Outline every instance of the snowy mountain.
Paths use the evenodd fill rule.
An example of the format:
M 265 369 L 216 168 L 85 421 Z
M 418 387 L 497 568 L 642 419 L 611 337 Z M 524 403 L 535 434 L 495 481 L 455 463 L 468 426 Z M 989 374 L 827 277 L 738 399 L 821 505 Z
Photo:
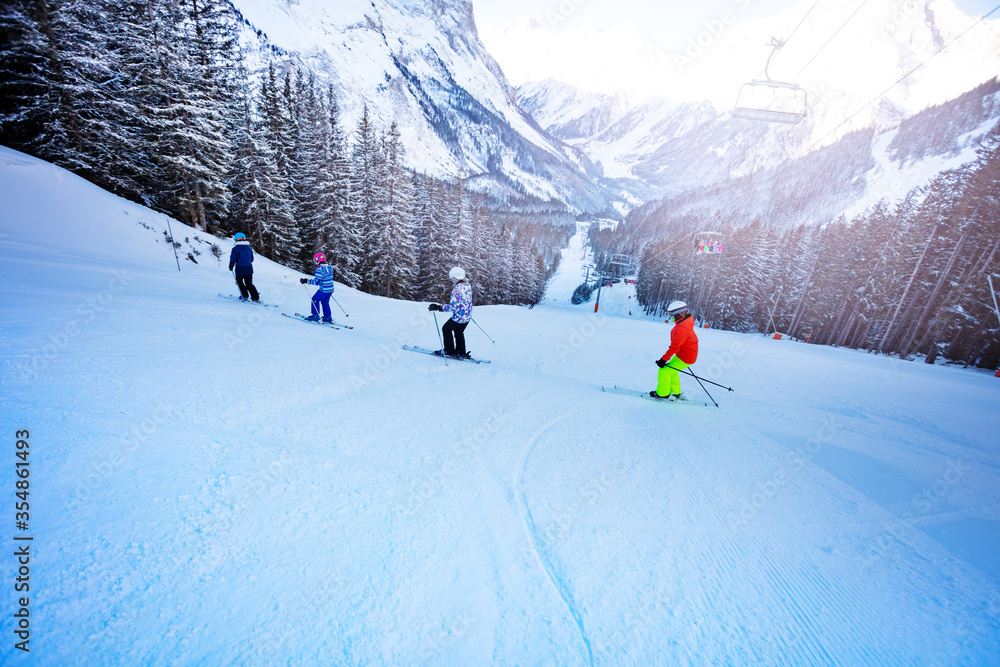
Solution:
M 825 223 L 842 214 L 849 217 L 884 199 L 891 204 L 901 200 L 911 189 L 924 185 L 944 170 L 956 168 L 973 160 L 983 139 L 1000 124 L 1000 80 L 993 80 L 945 104 L 933 107 L 904 120 L 895 128 L 878 131 L 874 128 L 858 130 L 833 143 L 773 166 L 765 166 L 745 174 L 738 174 L 732 169 L 730 178 L 706 179 L 705 183 L 647 203 L 634 211 L 635 221 L 653 221 L 688 216 L 702 225 L 744 224 L 759 217 L 765 224 L 792 225 L 804 223 Z M 723 173 L 728 168 L 723 157 L 713 155 L 696 163 L 706 174 L 713 166 Z M 676 144 L 668 144 L 664 152 L 668 158 Z M 712 134 L 703 139 L 708 143 Z
M 559 81 L 523 82 L 518 88 L 521 105 L 548 131 L 587 154 L 613 183 L 637 200 L 673 194 L 773 168 L 862 129 L 878 137 L 921 110 L 953 99 L 995 76 L 1000 69 L 1000 20 L 983 21 L 934 58 L 930 56 L 978 21 L 960 12 L 950 1 L 874 0 L 857 9 L 838 3 L 821 3 L 811 12 L 812 2 L 803 2 L 775 16 L 728 27 L 709 47 L 667 54 L 649 42 L 639 50 L 634 43 L 619 43 L 621 53 L 643 52 L 632 64 L 649 82 L 644 100 L 634 85 L 628 96 L 605 89 L 590 92 Z M 795 126 L 777 126 L 732 119 L 729 114 L 743 83 L 759 76 L 770 49 L 763 45 L 771 35 L 788 36 L 801 21 L 801 27 L 774 58 L 770 75 L 802 84 L 808 95 L 807 119 Z M 534 23 L 517 23 L 489 42 L 507 68 L 518 71 L 519 57 L 533 64 L 526 72 L 543 72 L 551 32 Z M 573 71 L 563 67 L 592 29 L 584 26 L 559 38 L 566 48 L 551 69 L 573 77 Z M 610 30 L 589 45 L 589 60 L 614 47 L 616 31 Z M 926 60 L 925 64 L 873 105 L 866 106 L 876 96 Z M 960 137 L 934 135 L 942 141 L 940 153 L 948 152 Z M 963 118 L 953 118 L 945 126 L 967 126 Z M 603 80 L 595 75 L 588 79 L 591 91 Z M 603 123 L 586 123 L 588 118 L 618 119 Z
M 566 141 L 586 139 L 597 135 L 620 120 L 629 107 L 628 97 L 623 93 L 608 95 L 597 93 L 589 93 L 579 88 L 551 79 L 525 84 L 517 88 L 517 99 L 520 107 L 525 110 L 543 127 L 554 136 Z
M 233 0 L 250 27 L 250 42 L 257 41 L 261 66 L 277 49 L 287 58 L 302 61 L 329 78 L 337 94 L 348 127 L 353 127 L 367 104 L 377 125 L 398 124 L 411 167 L 438 177 L 454 177 L 464 168 L 472 187 L 500 196 L 528 195 L 543 200 L 555 199 L 585 210 L 601 210 L 608 205 L 587 160 L 545 132 L 517 106 L 516 97 L 503 73 L 479 40 L 470 0 L 436 0 L 427 3 L 402 0 L 345 0 L 332 5 L 321 0 L 304 0 L 294 3 L 277 0 Z
M 469 327 L 471 350 L 491 366 L 454 363 L 402 350 L 401 344 L 434 345 L 438 335 L 426 305 L 368 295 L 338 284 L 335 295 L 356 328 L 336 331 L 280 316 L 309 306 L 299 273 L 258 257 L 254 279 L 270 309 L 216 297 L 236 291 L 225 261 L 232 246 L 23 153 L 0 147 L 0 423 L 8 437 L 8 458 L 0 482 L 30 505 L 19 531 L 8 506 L 7 548 L 29 551 L 17 565 L 31 592 L 7 607 L 11 616 L 23 608 L 31 664 L 324 665 L 837 665 L 995 664 L 1000 647 L 996 613 L 1000 590 L 1000 457 L 996 445 L 1000 381 L 989 374 L 713 329 L 698 329 L 701 356 L 692 370 L 735 391 L 711 390 L 721 408 L 604 393 L 601 384 L 650 389 L 671 332 L 661 321 L 594 314 L 592 306 L 566 307 L 567 292 L 551 291 L 559 305 L 476 307 L 475 318 L 497 343 Z M 554 285 L 572 287 L 584 264 L 582 233 L 573 240 Z M 10 634 L 0 645 L 0 664 L 28 663 Z M 692 398 L 706 395 L 691 377 L 681 381 Z M 3 579 L 14 590 L 13 555 Z M 181 251 L 179 271 L 167 225 Z

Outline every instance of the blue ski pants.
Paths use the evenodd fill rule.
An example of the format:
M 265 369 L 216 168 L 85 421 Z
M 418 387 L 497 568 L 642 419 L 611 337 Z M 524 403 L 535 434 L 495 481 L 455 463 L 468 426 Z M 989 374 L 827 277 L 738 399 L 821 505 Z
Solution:
M 312 315 L 319 315 L 320 311 L 320 306 L 322 306 L 322 315 L 324 319 L 332 319 L 331 311 L 329 303 L 333 292 L 325 292 L 319 289 L 312 297 L 311 311 Z

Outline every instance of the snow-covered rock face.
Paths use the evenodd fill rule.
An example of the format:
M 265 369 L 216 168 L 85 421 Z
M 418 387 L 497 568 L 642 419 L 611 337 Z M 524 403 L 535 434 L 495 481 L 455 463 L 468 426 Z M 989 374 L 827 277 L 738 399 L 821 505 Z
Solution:
M 851 132 L 873 128 L 879 136 L 925 108 L 955 98 L 1000 73 L 1000 20 L 986 20 L 928 61 L 932 55 L 970 27 L 978 18 L 965 15 L 949 0 L 870 0 L 859 9 L 856 3 L 821 3 L 805 0 L 777 15 L 726 26 L 719 36 L 669 53 L 619 27 L 597 32 L 590 26 L 556 33 L 535 23 L 516 23 L 487 41 L 518 86 L 520 104 L 542 127 L 586 154 L 616 186 L 640 199 L 667 195 L 776 167 L 815 148 L 835 142 Z M 760 76 L 769 51 L 764 45 L 772 35 L 787 37 L 801 21 L 802 25 L 772 61 L 771 77 L 799 82 L 808 93 L 808 116 L 797 126 L 777 126 L 731 119 L 730 114 L 742 84 Z M 635 75 L 620 79 L 630 94 L 617 94 L 601 76 L 576 76 L 570 62 L 600 60 L 604 51 L 608 60 L 631 54 L 631 64 L 617 61 L 617 67 L 644 73 L 645 89 L 637 89 Z M 518 80 L 519 75 L 559 72 L 583 88 L 550 78 L 526 83 Z M 925 60 L 925 64 L 875 104 L 864 106 Z M 958 134 L 943 138 L 942 152 L 952 149 Z M 957 116 L 952 125 L 969 126 Z
M 516 104 L 516 96 L 499 67 L 479 41 L 470 0 L 339 0 L 333 4 L 320 0 L 299 0 L 291 4 L 280 0 L 234 0 L 234 5 L 266 41 L 328 76 L 338 94 L 347 128 L 352 127 L 367 103 L 376 122 L 385 128 L 396 121 L 408 150 L 407 159 L 412 168 L 440 177 L 453 176 L 464 168 L 469 175 L 492 174 L 501 178 L 471 179 L 474 188 L 501 193 L 519 190 L 542 199 L 558 199 L 583 208 L 601 208 L 606 205 L 598 187 L 572 151 L 540 129 Z M 260 54 L 262 66 L 269 52 L 262 48 Z

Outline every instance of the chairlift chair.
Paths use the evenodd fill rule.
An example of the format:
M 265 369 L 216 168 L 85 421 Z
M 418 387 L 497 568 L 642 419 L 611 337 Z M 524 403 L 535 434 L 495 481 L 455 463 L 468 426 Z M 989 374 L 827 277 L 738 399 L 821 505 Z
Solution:
M 634 264 L 632 257 L 627 254 L 618 253 L 612 256 L 608 263 L 613 266 L 617 267 L 617 272 L 619 275 L 630 272 Z
M 715 255 L 722 254 L 724 250 L 724 234 L 720 232 L 708 231 L 694 233 L 694 250 L 696 254 L 704 254 Z
M 805 118 L 808 104 L 807 92 L 797 84 L 772 79 L 769 73 L 770 61 L 785 43 L 773 37 L 769 45 L 772 49 L 764 69 L 765 79 L 753 81 L 742 86 L 731 117 L 739 119 L 784 124 L 796 124 Z
M 614 254 L 609 262 L 610 264 L 614 265 L 623 266 L 627 266 L 631 265 L 632 261 L 631 256 L 627 254 Z

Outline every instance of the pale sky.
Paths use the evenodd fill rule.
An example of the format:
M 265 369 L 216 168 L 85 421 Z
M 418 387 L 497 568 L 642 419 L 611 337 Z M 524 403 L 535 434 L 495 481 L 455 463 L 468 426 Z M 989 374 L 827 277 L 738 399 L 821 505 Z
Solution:
M 690 33 L 702 30 L 705 23 L 717 19 L 723 11 L 731 11 L 736 23 L 776 13 L 795 5 L 802 0 L 682 0 L 473 0 L 476 22 L 481 31 L 496 32 L 510 21 L 521 18 L 533 18 L 543 27 L 559 29 L 586 23 L 602 26 L 623 22 L 630 22 L 638 25 L 645 35 L 662 48 L 669 50 L 679 47 Z M 955 4 L 967 14 L 976 15 L 990 11 L 1000 0 L 955 0 Z M 857 0 L 823 0 L 829 2 L 857 2 Z

